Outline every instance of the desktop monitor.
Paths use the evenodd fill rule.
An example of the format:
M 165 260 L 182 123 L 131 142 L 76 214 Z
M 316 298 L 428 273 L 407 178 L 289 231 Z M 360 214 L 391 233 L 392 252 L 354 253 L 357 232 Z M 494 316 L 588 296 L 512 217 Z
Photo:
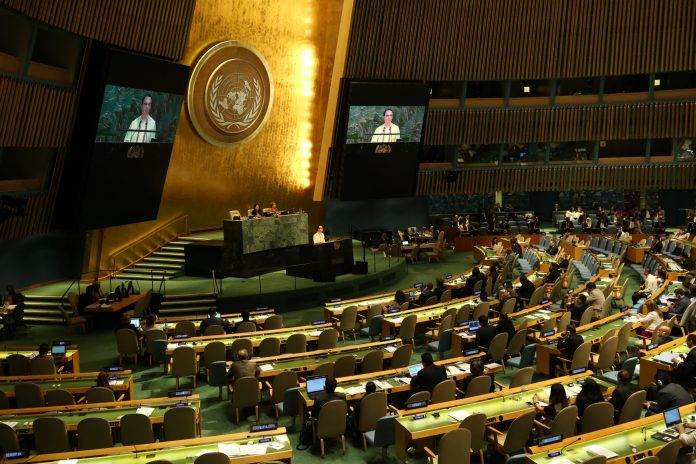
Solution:
M 663 411 L 663 415 L 666 427 L 672 427 L 678 424 L 682 423 L 682 421 L 678 407 L 674 407 Z

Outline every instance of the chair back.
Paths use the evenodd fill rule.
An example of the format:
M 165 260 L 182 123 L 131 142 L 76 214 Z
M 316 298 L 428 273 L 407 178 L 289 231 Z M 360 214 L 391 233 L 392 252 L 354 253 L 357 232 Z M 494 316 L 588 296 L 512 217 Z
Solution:
M 0 422 L 0 446 L 6 451 L 15 451 L 20 449 L 18 438 L 15 430 L 4 422 Z
M 124 355 L 137 354 L 140 349 L 135 331 L 128 328 L 124 328 L 117 330 L 116 335 L 117 346 L 117 350 L 119 354 Z
M 299 387 L 293 387 L 286 390 L 283 400 L 283 408 L 282 415 L 284 416 L 293 417 L 299 413 Z
M 339 437 L 345 433 L 346 425 L 347 403 L 342 400 L 333 400 L 324 404 L 320 411 L 317 424 L 317 438 L 326 438 Z
M 165 413 L 163 418 L 164 424 L 164 440 L 168 441 L 190 439 L 196 438 L 197 434 L 196 419 L 196 413 L 195 409 L 189 406 L 183 406 L 168 409 Z
M 490 308 L 490 303 L 488 302 L 481 302 L 477 304 L 477 305 L 474 309 L 472 315 L 472 320 L 477 320 L 481 316 L 488 316 L 488 315 Z
M 410 314 L 403 319 L 398 334 L 397 338 L 401 339 L 403 343 L 409 343 L 413 344 L 413 339 L 414 339 L 417 320 L 417 315 L 413 314 Z
M 145 342 L 147 350 L 150 354 L 152 354 L 154 346 L 153 344 L 154 340 L 167 340 L 167 336 L 163 329 L 151 329 L 144 332 L 145 338 Z
M 557 324 L 557 323 L 556 319 L 550 318 L 544 321 L 540 329 L 542 333 L 547 331 L 556 330 Z
M 338 358 L 334 363 L 334 377 L 338 378 L 350 376 L 355 375 L 356 363 L 356 357 L 353 355 L 347 355 Z
M 229 457 L 225 453 L 219 452 L 209 452 L 199 456 L 195 459 L 194 464 L 228 464 L 231 462 Z
M 573 370 L 584 367 L 588 367 L 592 345 L 590 340 L 582 343 L 576 350 L 573 355 L 570 369 Z
M 306 352 L 306 344 L 307 346 L 306 338 L 306 334 L 302 333 L 291 334 L 288 338 L 286 342 L 286 353 L 301 353 Z
M 492 380 L 490 376 L 485 374 L 476 377 L 472 379 L 469 383 L 465 392 L 465 396 L 467 398 L 485 394 L 491 392 Z
M 646 399 L 647 394 L 647 390 L 639 390 L 630 395 L 625 402 L 620 412 L 617 424 L 621 424 L 639 419 L 642 412 L 642 406 Z
M 176 377 L 184 377 L 197 375 L 196 356 L 196 352 L 194 348 L 190 346 L 179 346 L 173 351 L 172 358 L 172 374 Z
M 494 362 L 502 363 L 506 348 L 509 335 L 507 332 L 503 332 L 496 335 L 492 340 L 489 346 L 488 354 Z
M 579 321 L 578 326 L 582 326 L 586 325 L 590 323 L 593 315 L 594 310 L 593 307 L 588 307 L 588 308 L 584 310 L 581 316 Z
M 636 366 L 638 362 L 638 358 L 636 357 L 630 357 L 625 360 L 621 366 L 621 369 L 623 369 L 630 373 L 631 378 L 633 378 Z
M 462 305 L 457 311 L 455 319 L 454 325 L 458 326 L 458 324 L 462 322 L 468 321 L 470 320 L 471 310 L 469 305 Z
M 292 371 L 284 371 L 273 378 L 270 398 L 273 403 L 277 404 L 284 401 L 285 393 L 288 389 L 293 388 L 298 386 L 298 377 L 296 372 Z
M 387 411 L 387 394 L 384 392 L 373 392 L 364 397 L 360 402 L 360 407 L 358 421 L 358 431 L 362 433 L 376 429 L 377 423 L 380 417 L 386 415 Z
M 393 415 L 385 415 L 377 420 L 374 436 L 374 446 L 385 448 L 394 444 L 395 440 L 395 423 L 397 416 Z
M 429 391 L 425 390 L 413 394 L 406 400 L 405 404 L 415 403 L 420 402 L 429 402 L 431 397 L 431 395 Z
M 365 319 L 364 325 L 367 327 L 371 327 L 371 325 L 373 318 L 382 314 L 382 306 L 379 304 L 372 304 L 374 305 L 370 305 L 366 314 Z
M 341 314 L 338 327 L 339 331 L 350 331 L 354 330 L 357 320 L 357 306 L 350 306 L 345 308 Z
M 52 407 L 53 406 L 57 406 L 74 405 L 75 401 L 74 396 L 68 391 L 64 389 L 50 389 L 45 392 L 45 396 L 46 406 Z
M 334 378 L 334 362 L 326 362 L 317 366 L 313 371 L 313 375 L 326 375 L 330 378 Z
M 28 382 L 21 382 L 14 385 L 15 397 L 17 408 L 33 408 L 45 406 L 44 394 L 40 386 L 34 383 Z
M 87 403 L 99 403 L 114 402 L 116 401 L 114 393 L 111 389 L 104 387 L 98 387 L 96 386 L 89 389 L 85 394 L 85 398 Z
M 602 305 L 602 306 L 599 318 L 602 319 L 607 317 L 608 316 L 612 306 L 612 299 L 607 297 Z M 606 286 L 609 287 L 611 286 Z
M 445 402 L 455 400 L 456 398 L 456 385 L 454 380 L 450 379 L 446 379 L 438 383 L 434 388 L 432 392 L 431 399 L 432 404 Z
M 235 380 L 233 387 L 232 397 L 231 399 L 233 407 L 240 408 L 254 406 L 260 403 L 261 395 L 258 379 L 252 375 L 247 377 L 242 377 Z
M 70 315 L 75 316 L 79 315 L 79 297 L 78 293 L 70 292 L 67 296 L 68 303 L 70 307 Z
M 575 431 L 578 412 L 578 408 L 574 405 L 571 405 L 564 408 L 556 414 L 550 425 L 550 429 L 547 434 L 548 436 L 561 435 L 565 439 L 575 435 Z
M 512 454 L 524 449 L 527 441 L 531 433 L 536 411 L 532 410 L 525 413 L 513 420 L 506 435 L 505 440 L 501 448 L 504 453 L 508 454 Z
M 680 440 L 673 440 L 666 444 L 653 455 L 659 459 L 660 464 L 664 464 L 673 463 L 677 462 L 677 458 L 680 450 Z
M 270 316 L 265 320 L 264 325 L 264 330 L 275 330 L 283 328 L 283 319 L 282 315 L 276 314 Z
M 223 335 L 226 333 L 224 327 L 220 325 L 211 325 L 207 326 L 203 334 L 205 336 Z
M 401 346 L 396 349 L 392 356 L 390 366 L 393 369 L 409 367 L 412 354 L 413 348 L 411 344 L 406 344 Z
M 453 316 L 448 314 L 441 319 L 441 322 L 439 328 L 439 333 L 441 333 L 446 330 L 451 329 L 453 326 Z
M 451 300 L 452 298 L 452 291 L 451 289 L 447 289 L 441 294 L 440 298 L 440 302 L 446 302 Z
M 337 344 L 339 333 L 336 329 L 330 328 L 321 332 L 318 338 L 318 348 L 319 350 L 335 348 Z
M 6 360 L 8 368 L 8 372 L 9 376 L 27 376 L 32 374 L 30 360 L 25 356 L 21 354 L 15 353 L 7 356 Z
M 244 338 L 238 338 L 233 341 L 230 347 L 230 353 L 232 357 L 237 357 L 240 350 L 244 349 L 251 356 L 253 352 L 253 345 L 250 339 Z
M 266 337 L 261 340 L 259 347 L 259 357 L 269 357 L 278 356 L 280 353 L 280 347 L 281 343 L 279 338 L 275 337 Z
M 249 333 L 256 332 L 256 326 L 255 322 L 251 321 L 244 321 L 238 324 L 236 328 L 236 333 Z
M 109 448 L 113 447 L 113 440 L 110 423 L 105 419 L 98 417 L 90 417 L 81 420 L 77 426 L 78 451 Z
M 204 347 L 203 358 L 204 367 L 208 369 L 211 363 L 219 361 L 226 361 L 226 347 L 224 342 L 220 341 L 214 341 L 209 343 Z
M 527 305 L 527 307 L 533 307 L 539 305 L 546 291 L 546 287 L 543 285 L 534 290 Z
M 196 335 L 196 327 L 193 321 L 181 321 L 176 324 L 175 329 L 175 335 L 188 335 L 192 337 Z
M 482 448 L 485 436 L 487 415 L 481 413 L 477 413 L 469 416 L 460 422 L 459 427 L 469 430 L 471 437 L 471 442 L 470 447 L 472 451 L 479 452 Z
M 617 335 L 617 343 L 616 350 L 618 353 L 627 352 L 629 344 L 629 340 L 632 329 L 632 323 L 626 323 L 618 330 Z
M 509 314 L 513 312 L 514 311 L 517 300 L 516 298 L 510 298 L 506 300 L 505 301 L 500 310 L 501 315 L 502 314 Z
M 227 372 L 226 361 L 216 361 L 208 365 L 207 373 L 208 375 L 208 384 L 211 386 L 219 386 L 217 387 L 227 386 Z
M 520 356 L 520 360 L 518 368 L 522 368 L 534 365 L 536 350 L 536 344 L 529 344 L 524 347 L 522 351 Z
M 613 426 L 614 420 L 614 408 L 612 404 L 608 402 L 600 402 L 598 403 L 594 403 L 587 407 L 583 414 L 580 424 L 580 433 L 583 434 L 606 428 Z
M 434 295 L 426 299 L 422 306 L 425 307 L 435 305 L 437 302 L 437 297 Z
M 471 438 L 471 431 L 467 428 L 459 428 L 448 432 L 440 439 L 438 447 L 438 455 L 437 464 L 465 464 L 470 462 Z
M 523 329 L 515 332 L 514 336 L 509 341 L 506 351 L 507 356 L 511 357 L 519 355 L 523 348 L 526 341 L 527 329 Z
M 519 369 L 511 378 L 510 383 L 508 388 L 512 388 L 519 387 L 532 383 L 532 379 L 534 372 L 534 367 L 529 366 Z
M 372 350 L 365 355 L 362 360 L 361 365 L 361 373 L 365 374 L 366 373 L 378 372 L 383 370 L 383 364 L 384 352 L 381 350 Z
M 154 443 L 154 436 L 151 421 L 149 417 L 143 414 L 135 413 L 130 413 L 122 416 L 120 420 L 121 440 L 124 446 L 137 445 L 141 444 Z
M 602 343 L 600 347 L 598 360 L 596 366 L 597 369 L 603 372 L 612 368 L 615 356 L 616 356 L 617 350 L 618 336 L 612 336 Z
M 34 420 L 32 426 L 34 435 L 35 447 L 38 454 L 61 453 L 72 451 L 68 437 L 67 427 L 61 419 L 54 417 L 42 417 Z
M 165 371 L 167 359 L 166 352 L 168 344 L 168 340 L 164 339 L 157 339 L 152 341 L 152 350 L 149 350 L 153 360 L 160 363 L 165 364 Z
M 56 374 L 56 368 L 55 364 L 53 360 L 48 358 L 34 358 L 30 360 L 31 375 L 51 375 Z
M 661 459 L 656 456 L 649 456 L 642 458 L 635 461 L 634 460 L 634 464 L 661 464 Z

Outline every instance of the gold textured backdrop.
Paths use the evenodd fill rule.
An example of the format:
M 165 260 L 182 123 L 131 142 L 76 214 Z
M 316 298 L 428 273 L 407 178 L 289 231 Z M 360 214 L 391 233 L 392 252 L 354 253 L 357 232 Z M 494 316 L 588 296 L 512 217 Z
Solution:
M 323 203 L 312 201 L 312 192 L 333 64 L 343 0 L 243 0 L 232 2 L 228 0 L 200 0 L 196 3 L 183 62 L 192 67 L 200 55 L 212 44 L 225 40 L 239 40 L 253 45 L 267 59 L 274 82 L 275 95 L 270 117 L 261 132 L 249 142 L 234 148 L 215 147 L 203 141 L 194 130 L 184 107 L 174 146 L 157 221 L 105 229 L 101 246 L 101 269 L 108 268 L 108 254 L 179 215 L 189 215 L 189 228 L 196 229 L 219 225 L 230 209 L 244 210 L 257 202 L 264 206 L 274 199 L 281 208 L 301 208 L 310 213 L 310 227 L 323 221 L 324 210 Z M 91 243 L 92 257 L 86 266 L 94 270 L 97 258 Z

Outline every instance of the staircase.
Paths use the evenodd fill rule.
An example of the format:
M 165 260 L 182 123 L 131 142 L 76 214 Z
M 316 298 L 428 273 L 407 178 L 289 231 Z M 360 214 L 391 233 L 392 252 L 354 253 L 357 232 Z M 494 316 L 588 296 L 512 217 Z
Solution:
M 184 246 L 189 243 L 208 240 L 207 238 L 201 238 L 193 236 L 183 236 L 169 242 L 152 253 L 140 261 L 118 273 L 117 278 L 124 280 L 162 280 L 162 278 L 169 280 L 179 276 L 183 275 L 185 259 L 184 254 Z
M 213 293 L 202 293 L 198 294 L 172 294 L 166 295 L 160 305 L 159 318 L 179 316 L 205 316 L 209 308 L 217 304 L 217 296 Z
M 25 303 L 24 320 L 30 324 L 34 323 L 47 324 L 63 324 L 63 318 L 59 308 L 61 304 L 61 296 L 53 296 L 24 294 L 25 298 Z

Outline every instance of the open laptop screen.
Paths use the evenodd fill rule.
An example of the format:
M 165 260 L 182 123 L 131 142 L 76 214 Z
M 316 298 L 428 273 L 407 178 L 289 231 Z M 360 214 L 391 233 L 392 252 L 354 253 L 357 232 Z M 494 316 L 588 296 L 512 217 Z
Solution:
M 136 328 L 139 328 L 140 326 L 140 319 L 136 318 L 135 318 L 131 320 L 131 324 Z
M 328 376 L 326 375 L 316 376 L 308 377 L 306 383 L 307 393 L 310 394 L 317 393 L 321 392 L 325 390 L 325 386 Z
M 60 357 L 65 356 L 66 352 L 66 346 L 60 345 L 53 345 L 52 348 L 51 352 L 54 357 Z
M 418 373 L 422 368 L 423 367 L 419 364 L 415 364 L 408 367 L 409 375 L 412 377 L 416 376 Z
M 682 423 L 682 422 L 678 406 L 663 411 L 664 420 L 667 427 L 671 427 L 678 424 Z

